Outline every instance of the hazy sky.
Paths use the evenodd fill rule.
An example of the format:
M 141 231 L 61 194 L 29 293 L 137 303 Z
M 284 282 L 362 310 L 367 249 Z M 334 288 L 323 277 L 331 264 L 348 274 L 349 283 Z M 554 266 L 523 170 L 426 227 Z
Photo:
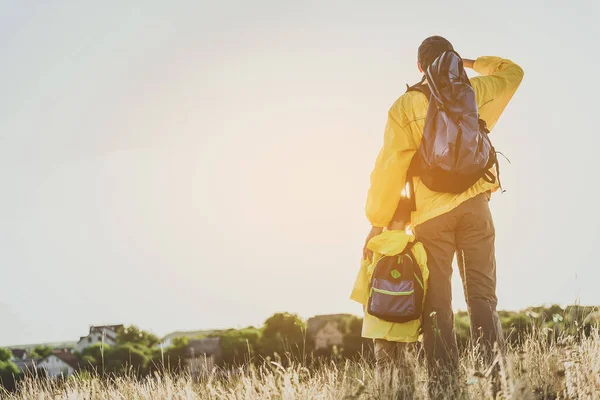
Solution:
M 387 2 L 311 1 L 0 1 L 0 138 L 0 264 L 2 268 L 0 298 L 0 345 L 76 339 L 92 324 L 133 323 L 162 335 L 174 330 L 259 325 L 275 311 L 299 312 L 302 316 L 338 312 L 362 313 L 359 306 L 348 300 L 368 226 L 363 210 L 370 173 L 380 146 L 388 109 L 406 87 L 420 78 L 414 62 L 421 39 L 433 34 L 445 35 L 463 56 L 496 55 L 512 59 L 525 69 L 524 82 L 493 132 L 494 145 L 513 161 L 501 165 L 506 194 L 494 196 L 492 204 L 496 225 L 500 309 L 515 309 L 552 302 L 600 304 L 598 177 L 598 126 L 599 10 L 598 2 L 532 1 L 391 1 Z M 455 308 L 465 308 L 458 276 L 455 272 Z

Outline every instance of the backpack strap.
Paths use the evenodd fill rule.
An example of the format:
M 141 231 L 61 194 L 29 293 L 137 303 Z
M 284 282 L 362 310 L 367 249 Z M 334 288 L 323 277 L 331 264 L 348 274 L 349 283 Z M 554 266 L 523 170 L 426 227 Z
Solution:
M 490 157 L 490 163 L 486 172 L 483 177 L 484 180 L 489 183 L 494 184 L 497 182 L 499 186 L 502 193 L 506 192 L 505 191 L 502 186 L 500 179 L 500 168 L 499 161 L 497 155 L 502 154 L 506 158 L 503 154 L 498 152 L 492 146 L 493 157 Z M 481 131 L 488 135 L 490 134 L 490 130 L 488 129 L 486 121 L 479 117 L 479 127 Z M 490 170 L 494 165 L 496 170 L 496 176 L 493 175 Z M 510 162 L 507 157 L 508 162 Z
M 410 263 L 403 260 L 403 275 L 411 279 L 416 280 L 421 287 L 421 289 L 424 289 L 423 276 L 420 265 L 418 263 L 412 251 L 412 246 L 416 243 L 411 241 L 411 247 L 403 251 L 399 257 L 407 257 L 410 259 Z
M 413 271 L 413 275 L 418 282 L 421 287 L 422 290 L 424 290 L 424 278 L 422 272 L 421 267 L 416 260 L 416 259 L 412 253 L 411 251 L 411 257 L 413 261 L 414 266 Z
M 409 241 L 402 252 L 403 253 L 407 253 L 411 252 L 412 249 L 417 242 L 414 240 L 411 242 Z
M 492 162 L 490 168 L 490 169 L 495 166 L 496 172 L 496 176 L 493 175 L 489 169 L 488 169 L 483 177 L 484 180 L 489 183 L 494 184 L 497 182 L 500 188 L 502 194 L 503 193 L 505 192 L 500 179 L 500 166 L 499 161 L 497 157 L 497 154 L 502 154 L 493 150 L 494 154 L 493 164 Z
M 402 262 L 402 276 L 404 276 L 404 280 L 408 280 L 408 279 L 412 280 L 416 269 L 420 267 L 415 266 L 416 261 L 410 252 L 403 252 L 397 257 L 399 258 L 398 263 Z
M 424 76 L 423 75 L 423 79 L 418 83 L 414 85 L 410 86 L 407 83 L 407 88 L 406 92 L 415 91 L 423 93 L 427 98 L 429 101 L 431 98 L 431 90 L 429 86 L 425 84 L 426 77 Z

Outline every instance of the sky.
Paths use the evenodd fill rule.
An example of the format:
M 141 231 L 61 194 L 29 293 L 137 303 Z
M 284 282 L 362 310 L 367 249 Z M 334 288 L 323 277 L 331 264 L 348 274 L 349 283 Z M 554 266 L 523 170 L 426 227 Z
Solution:
M 511 159 L 501 165 L 505 193 L 494 195 L 491 206 L 495 218 L 499 308 L 514 310 L 547 303 L 600 305 L 598 256 L 600 215 L 597 205 L 597 150 L 600 145 L 596 119 L 600 55 L 598 49 L 600 5 L 590 1 L 414 1 L 156 1 L 0 1 L 0 269 L 0 345 L 77 340 L 92 325 L 112 323 L 134 324 L 162 335 L 176 330 L 258 326 L 274 312 L 289 311 L 306 318 L 316 314 L 347 312 L 361 315 L 361 307 L 349 300 L 369 225 L 363 213 L 369 176 L 382 141 L 388 109 L 409 84 L 419 81 L 415 51 L 425 36 L 445 35 L 464 58 L 492 55 L 508 58 L 525 68 L 525 80 L 492 133 L 495 147 Z M 454 308 L 465 309 L 460 279 L 454 271 Z

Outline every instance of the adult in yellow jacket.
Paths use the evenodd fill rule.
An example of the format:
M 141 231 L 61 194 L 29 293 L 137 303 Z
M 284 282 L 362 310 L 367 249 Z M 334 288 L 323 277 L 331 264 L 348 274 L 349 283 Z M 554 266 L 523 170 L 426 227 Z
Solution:
M 430 374 L 430 387 L 435 386 L 437 378 L 447 373 L 453 375 L 458 363 L 457 347 L 453 321 L 451 286 L 452 262 L 454 254 L 458 254 L 459 267 L 471 319 L 472 332 L 477 340 L 481 339 L 482 348 L 490 349 L 494 342 L 502 343 L 502 334 L 496 307 L 496 269 L 494 249 L 495 231 L 488 203 L 491 193 L 498 189 L 498 184 L 481 180 L 460 195 L 430 191 L 416 176 L 413 180 L 415 191 L 416 209 L 411 216 L 411 224 L 418 240 L 425 246 L 429 271 L 429 290 L 425 297 L 423 325 L 423 338 Z M 406 183 L 408 168 L 421 143 L 429 100 L 422 93 L 410 91 L 401 96 L 390 108 L 384 135 L 384 143 L 375 163 L 366 205 L 366 215 L 373 226 L 365 243 L 364 256 L 372 256 L 367 244 L 372 237 L 379 235 L 392 219 Z M 471 79 L 480 115 L 491 131 L 523 79 L 523 69 L 509 60 L 497 57 L 481 57 L 475 60 L 463 59 L 463 65 L 476 71 L 480 75 Z M 436 36 L 425 39 L 418 51 L 418 68 L 422 73 L 443 51 L 454 50 L 451 43 L 442 37 Z

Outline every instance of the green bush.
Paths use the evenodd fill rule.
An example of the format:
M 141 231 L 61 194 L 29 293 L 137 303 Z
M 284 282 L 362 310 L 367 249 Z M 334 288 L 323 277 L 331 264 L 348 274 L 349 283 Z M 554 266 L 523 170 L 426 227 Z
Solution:
M 117 334 L 117 345 L 136 344 L 147 348 L 151 348 L 160 342 L 159 338 L 155 335 L 147 331 L 142 330 L 137 327 L 133 325 L 131 325 L 120 330 Z
M 122 344 L 108 349 L 108 351 L 105 355 L 105 370 L 110 372 L 119 373 L 127 371 L 137 374 L 141 374 L 145 373 L 149 362 L 149 357 L 144 351 L 132 344 Z
M 260 347 L 262 336 L 262 330 L 252 327 L 239 330 L 231 329 L 217 334 L 220 339 L 222 362 L 228 365 L 235 365 L 255 361 L 254 357 L 260 353 Z
M 98 369 L 100 372 L 103 366 L 103 361 L 106 361 L 108 353 L 110 349 L 109 345 L 101 343 L 96 343 L 84 349 L 78 356 L 81 361 L 86 361 L 82 365 L 97 369 Z
M 305 323 L 297 314 L 285 313 L 277 313 L 266 320 L 263 328 L 260 346 L 262 354 L 266 357 L 271 357 L 276 354 L 283 358 L 287 354 L 293 359 L 301 359 L 305 349 Z
M 4 348 L 0 348 L 0 362 L 3 361 L 10 361 L 12 357 L 12 353 L 10 349 Z
M 50 346 L 38 345 L 33 348 L 32 353 L 32 355 L 31 353 L 32 358 L 37 358 L 42 359 L 52 354 L 53 350 L 54 349 Z

